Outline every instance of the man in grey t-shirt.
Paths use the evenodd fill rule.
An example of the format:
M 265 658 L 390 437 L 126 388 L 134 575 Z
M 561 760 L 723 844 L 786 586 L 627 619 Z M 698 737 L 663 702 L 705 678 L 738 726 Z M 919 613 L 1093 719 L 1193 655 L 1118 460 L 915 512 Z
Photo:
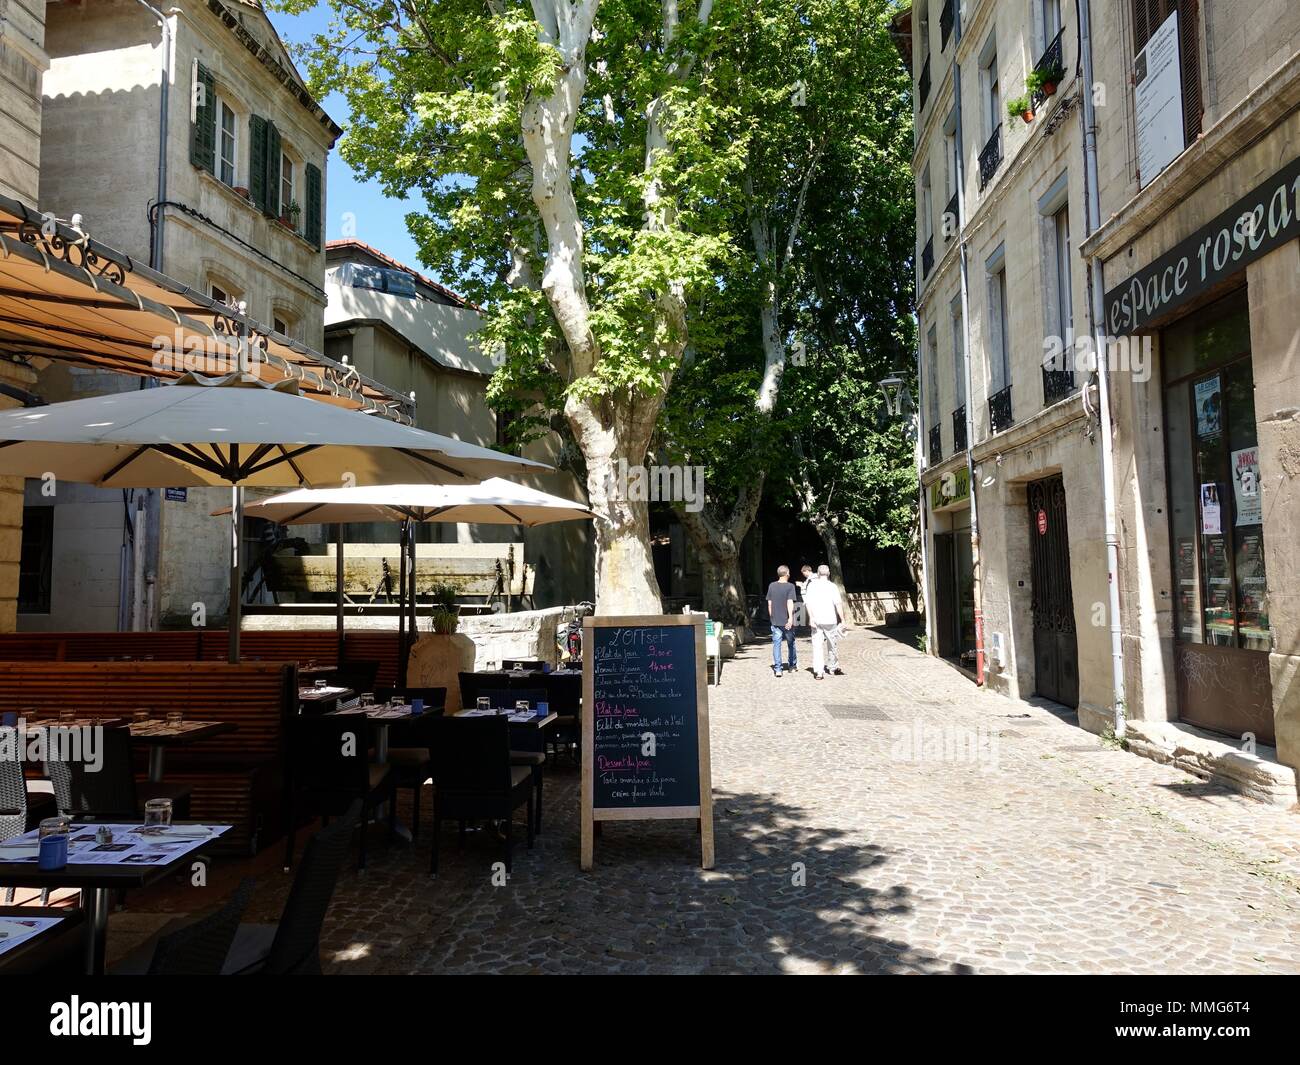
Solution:
M 795 639 L 797 606 L 796 601 L 796 587 L 789 579 L 789 567 L 782 565 L 778 567 L 778 579 L 769 585 L 766 596 L 771 628 L 774 675 L 779 679 L 783 674 L 781 646 L 783 641 L 788 645 L 786 670 L 797 669 L 797 659 Z

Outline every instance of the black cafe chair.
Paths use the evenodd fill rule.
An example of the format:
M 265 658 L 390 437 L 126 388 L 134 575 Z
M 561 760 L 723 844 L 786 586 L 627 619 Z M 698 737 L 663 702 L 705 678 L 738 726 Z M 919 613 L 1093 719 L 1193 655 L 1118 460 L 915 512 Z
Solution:
M 199 919 L 182 919 L 170 924 L 111 968 L 110 975 L 142 975 L 159 976 L 220 975 L 225 967 L 241 921 L 256 882 L 251 876 L 242 880 L 226 904 Z
M 366 828 L 370 811 L 387 800 L 390 829 L 395 825 L 395 777 L 392 765 L 376 765 L 369 760 L 372 730 L 370 721 L 362 713 L 291 718 L 288 722 L 288 760 L 286 776 L 286 820 L 287 828 L 285 870 L 292 868 L 297 823 L 304 802 L 310 802 L 318 809 L 327 823 L 330 816 L 340 814 L 357 801 L 361 802 L 362 825 L 357 869 L 364 870 L 366 863 Z
M 321 674 L 329 686 L 349 688 L 359 695 L 364 692 L 374 692 L 375 683 L 380 667 L 380 662 L 376 660 L 348 660 L 343 662 L 334 670 Z
M 394 695 L 400 694 L 408 703 L 416 697 L 424 700 L 423 712 L 408 719 L 395 721 L 390 727 L 389 736 L 388 762 L 394 769 L 396 790 L 410 789 L 412 793 L 413 816 L 411 829 L 413 841 L 418 838 L 421 794 L 425 783 L 432 775 L 430 751 L 433 739 L 431 722 L 442 716 L 445 708 L 446 688 L 407 687 L 403 689 L 382 689 L 376 692 L 376 701 L 386 701 Z
M 542 732 L 518 730 L 511 733 L 511 764 L 515 766 L 525 766 L 529 768 L 535 793 L 534 810 L 534 831 L 540 834 L 542 817 L 543 772 L 546 760 L 545 745 Z M 512 688 L 505 689 L 482 689 L 481 695 L 489 697 L 494 708 L 513 708 L 518 700 L 526 700 L 534 710 L 539 702 L 547 701 L 548 694 L 546 690 L 538 688 Z
M 275 924 L 240 924 L 223 973 L 234 975 L 320 975 L 322 971 L 319 952 L 320 935 L 349 847 L 351 835 L 361 816 L 363 804 L 358 800 L 352 803 L 341 817 L 319 831 L 308 841 L 279 921 Z
M 547 743 L 557 751 L 570 750 L 575 763 L 580 760 L 582 732 L 581 724 L 582 676 L 580 672 L 553 672 L 540 679 L 545 687 L 550 710 L 558 716 L 555 724 L 547 736 Z
M 0 759 L 0 842 L 23 834 L 26 830 L 27 818 L 27 794 L 22 762 L 19 758 L 9 759 Z M 20 751 L 20 738 L 13 727 L 2 727 L 0 731 L 0 749 Z M 13 901 L 15 888 L 8 887 L 5 894 L 7 903 Z
M 61 815 L 83 819 L 104 821 L 115 820 L 133 821 L 142 818 L 144 803 L 151 799 L 164 798 L 171 800 L 174 820 L 189 820 L 192 789 L 187 785 L 146 782 L 137 782 L 134 770 L 130 731 L 126 726 L 101 728 L 100 735 L 102 765 L 97 768 L 76 756 L 70 760 L 47 757 L 45 768 L 54 790 L 56 808 Z M 48 753 L 68 752 L 75 753 L 81 750 L 80 737 L 63 735 L 77 730 L 49 725 Z
M 504 821 L 504 854 L 506 871 L 510 871 L 513 836 L 513 812 L 521 805 L 527 806 L 527 843 L 531 850 L 534 840 L 533 791 L 529 767 L 511 765 L 509 724 L 505 717 L 439 718 L 434 721 L 435 742 L 433 746 L 434 818 L 430 863 L 430 875 L 437 875 L 442 820 L 451 819 L 460 821 L 460 837 L 463 844 L 465 821 L 478 819 L 491 819 Z

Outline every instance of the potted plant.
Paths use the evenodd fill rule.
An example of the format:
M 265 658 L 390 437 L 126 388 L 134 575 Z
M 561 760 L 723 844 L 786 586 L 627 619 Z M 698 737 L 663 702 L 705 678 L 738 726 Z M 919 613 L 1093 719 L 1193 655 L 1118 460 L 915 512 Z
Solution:
M 234 186 L 233 191 L 238 195 L 247 200 L 251 199 L 251 193 L 249 188 L 245 186 Z
M 453 585 L 441 584 L 434 587 L 432 591 L 433 606 L 431 612 L 431 619 L 433 630 L 436 634 L 447 635 L 457 632 L 460 606 L 456 603 L 457 591 Z
M 1020 117 L 1027 124 L 1032 123 L 1035 117 L 1029 97 L 1025 95 L 1008 100 L 1006 107 L 1009 118 Z
M 1044 69 L 1036 69 L 1029 74 L 1026 80 L 1026 88 L 1031 97 L 1036 94 L 1040 95 L 1045 98 L 1053 96 L 1064 75 L 1063 69 L 1058 65 Z
M 280 221 L 296 231 L 298 227 L 298 222 L 301 212 L 301 208 L 297 201 L 291 201 L 288 205 L 281 210 Z

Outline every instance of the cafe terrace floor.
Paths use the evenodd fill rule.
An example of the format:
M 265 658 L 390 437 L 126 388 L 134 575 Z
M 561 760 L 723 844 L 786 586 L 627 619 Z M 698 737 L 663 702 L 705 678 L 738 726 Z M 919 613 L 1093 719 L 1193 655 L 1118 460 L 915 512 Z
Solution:
M 578 870 L 578 772 L 564 764 L 548 773 L 544 832 L 531 853 L 519 843 L 509 884 L 494 887 L 490 868 L 500 849 L 484 837 L 457 851 L 454 826 L 448 826 L 439 878 L 427 877 L 429 823 L 416 847 L 386 845 L 377 827 L 366 873 L 345 872 L 327 921 L 321 955 L 328 971 L 341 973 L 1066 972 L 1300 972 L 1300 815 L 1256 804 L 1166 767 L 1103 745 L 1056 708 L 1030 706 L 977 690 L 947 666 L 915 650 L 913 633 L 855 629 L 841 645 L 846 676 L 814 681 L 807 641 L 799 641 L 804 672 L 775 679 L 767 645 L 752 646 L 724 668 L 721 688 L 710 688 L 717 858 L 714 871 L 700 871 L 693 825 L 649 821 L 606 826 L 592 874 Z M 250 862 L 219 861 L 205 890 L 169 882 L 137 895 L 109 923 L 110 962 L 176 914 L 208 908 L 251 871 L 260 879 L 248 920 L 275 920 L 289 887 L 277 845 Z

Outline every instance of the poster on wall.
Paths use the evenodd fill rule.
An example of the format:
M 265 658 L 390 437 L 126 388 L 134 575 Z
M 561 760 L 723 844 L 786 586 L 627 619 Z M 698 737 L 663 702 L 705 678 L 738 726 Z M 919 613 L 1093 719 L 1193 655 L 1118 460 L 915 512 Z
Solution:
M 1183 151 L 1185 141 L 1178 31 L 1178 14 L 1175 10 L 1156 31 L 1136 58 L 1133 76 L 1139 180 L 1144 188 L 1174 159 Z
M 1203 483 L 1201 487 L 1201 499 L 1202 533 L 1206 535 L 1218 535 L 1222 533 L 1221 506 L 1218 494 L 1218 485 L 1214 483 Z
M 1197 425 L 1197 436 L 1203 439 L 1216 436 L 1221 428 L 1222 401 L 1219 374 L 1195 383 L 1194 395 Z
M 1262 524 L 1262 499 L 1259 486 L 1259 459 L 1257 447 L 1252 447 L 1231 452 L 1231 462 L 1236 510 L 1235 524 L 1239 526 Z

